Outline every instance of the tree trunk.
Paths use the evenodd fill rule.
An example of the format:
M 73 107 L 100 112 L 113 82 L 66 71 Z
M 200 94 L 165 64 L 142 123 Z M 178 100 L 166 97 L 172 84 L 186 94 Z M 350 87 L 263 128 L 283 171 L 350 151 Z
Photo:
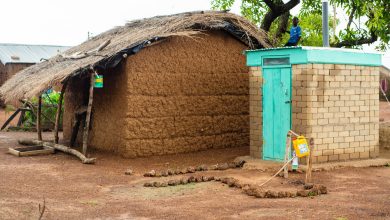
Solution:
M 84 155 L 88 154 L 87 153 L 88 141 L 89 130 L 91 114 L 92 107 L 93 101 L 94 80 L 94 76 L 95 74 L 93 71 L 90 75 L 90 80 L 89 97 L 88 104 L 84 130 L 83 135 L 83 145 L 82 150 Z
M 67 82 L 65 82 L 62 87 L 61 92 L 59 99 L 58 104 L 56 115 L 55 121 L 54 136 L 54 140 L 57 145 L 59 141 L 58 133 L 60 120 L 62 110 L 62 106 L 63 98 L 66 88 L 67 84 Z
M 38 140 L 42 141 L 42 137 L 41 124 L 42 116 L 41 118 L 42 104 L 42 96 L 40 95 L 38 99 L 38 105 L 37 118 L 36 129 L 37 127 Z

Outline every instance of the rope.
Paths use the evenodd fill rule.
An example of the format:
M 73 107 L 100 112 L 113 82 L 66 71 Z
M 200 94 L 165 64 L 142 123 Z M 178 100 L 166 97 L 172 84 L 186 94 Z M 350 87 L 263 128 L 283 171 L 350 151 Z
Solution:
M 266 181 L 259 185 L 257 186 L 261 187 L 270 181 L 275 177 L 289 164 L 296 156 L 293 157 L 283 165 L 281 169 L 270 178 Z

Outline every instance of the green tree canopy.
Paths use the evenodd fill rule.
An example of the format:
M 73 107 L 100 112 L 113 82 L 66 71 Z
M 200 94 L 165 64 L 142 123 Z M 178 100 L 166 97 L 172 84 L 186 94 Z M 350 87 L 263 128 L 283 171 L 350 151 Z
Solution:
M 337 33 L 332 33 L 331 46 L 338 47 L 358 47 L 364 44 L 370 44 L 375 42 L 379 42 L 378 49 L 385 50 L 389 48 L 390 34 L 390 0 L 373 0 L 369 1 L 361 0 L 330 0 L 330 4 L 336 6 L 348 15 L 347 27 Z M 291 19 L 290 10 L 297 6 L 301 0 L 291 0 L 284 2 L 281 0 L 241 0 L 241 14 L 269 33 L 270 42 L 280 46 L 287 36 L 286 32 L 290 23 L 289 19 Z M 321 23 L 322 23 L 321 11 L 322 7 L 321 0 L 303 0 L 301 8 L 299 12 L 300 23 L 303 33 L 301 44 L 305 45 L 316 46 L 322 45 Z M 211 4 L 213 9 L 224 10 L 230 9 L 236 0 L 212 0 Z M 331 28 L 334 22 L 330 22 Z

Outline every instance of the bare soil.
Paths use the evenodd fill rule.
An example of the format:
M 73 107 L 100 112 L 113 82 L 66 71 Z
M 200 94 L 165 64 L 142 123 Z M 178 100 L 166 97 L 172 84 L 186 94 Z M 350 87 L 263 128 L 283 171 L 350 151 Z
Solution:
M 142 174 L 150 169 L 181 168 L 192 165 L 209 164 L 231 161 L 237 156 L 248 155 L 247 148 L 234 148 L 211 150 L 192 153 L 133 159 L 127 159 L 100 152 L 91 152 L 91 156 L 98 157 L 96 165 L 83 165 L 74 157 L 61 153 L 51 155 L 19 158 L 5 153 L 8 147 L 16 146 L 17 138 L 36 137 L 35 133 L 0 132 L 0 219 L 38 219 L 38 205 L 46 201 L 46 210 L 42 219 L 271 219 L 376 219 L 390 219 L 390 167 L 368 168 L 349 168 L 325 172 L 313 172 L 315 182 L 326 185 L 330 193 L 318 197 L 274 199 L 258 199 L 245 195 L 240 189 L 230 188 L 218 182 L 210 182 L 159 188 L 147 188 L 142 186 L 144 182 L 158 179 L 143 177 Z M 234 170 L 203 172 L 199 175 L 227 176 L 254 183 L 261 183 L 273 173 L 247 170 Z M 281 189 L 300 187 L 278 177 L 266 185 L 268 188 Z M 291 174 L 289 180 L 304 180 L 304 174 Z M 130 176 L 123 173 L 130 167 L 136 173 Z M 44 137 L 49 138 L 53 135 L 45 132 Z

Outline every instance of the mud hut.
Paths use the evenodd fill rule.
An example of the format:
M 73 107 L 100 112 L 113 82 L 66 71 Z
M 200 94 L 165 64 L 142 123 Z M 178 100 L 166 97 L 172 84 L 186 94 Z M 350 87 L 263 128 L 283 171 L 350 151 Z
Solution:
M 64 46 L 44 45 L 32 45 L 20 44 L 0 43 L 0 86 L 4 84 L 4 82 L 10 78 L 16 73 L 23 69 L 40 62 L 44 59 L 47 59 L 59 53 L 64 51 L 69 48 Z M 3 106 L 3 101 L 0 99 L 0 106 Z
M 49 87 L 66 86 L 64 101 L 65 108 L 63 125 L 65 141 L 77 144 L 88 142 L 89 146 L 99 149 L 118 153 L 126 157 L 146 156 L 195 151 L 204 149 L 249 146 L 249 80 L 244 51 L 250 49 L 269 47 L 265 33 L 242 17 L 227 12 L 202 11 L 163 16 L 133 21 L 103 33 L 47 61 L 21 71 L 8 81 L 0 90 L 1 95 L 9 102 L 22 98 L 30 98 L 40 94 Z M 101 74 L 104 80 L 103 88 L 92 88 L 93 78 Z M 82 130 L 83 125 L 90 128 Z M 87 118 L 85 124 L 81 118 Z M 89 112 L 88 103 L 91 107 Z

